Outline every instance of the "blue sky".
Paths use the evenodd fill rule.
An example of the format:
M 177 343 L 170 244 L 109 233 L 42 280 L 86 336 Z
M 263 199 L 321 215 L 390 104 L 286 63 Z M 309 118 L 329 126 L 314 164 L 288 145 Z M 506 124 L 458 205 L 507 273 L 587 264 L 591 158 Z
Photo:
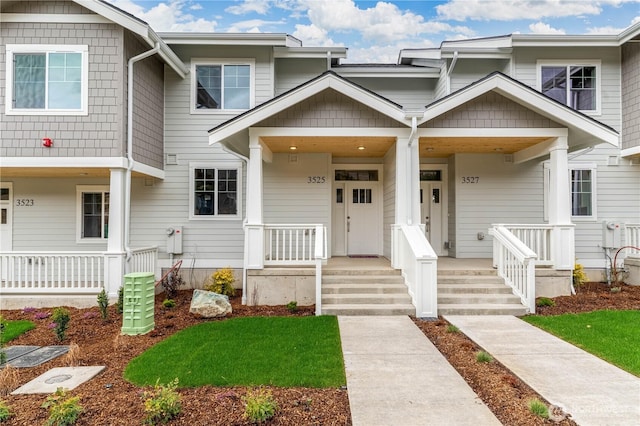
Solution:
M 631 25 L 640 21 L 640 0 L 457 0 L 435 1 L 424 0 L 398 1 L 318 0 L 241 0 L 231 1 L 209 0 L 106 0 L 146 21 L 157 31 L 237 32 L 288 33 L 302 40 L 304 46 L 345 46 L 349 49 L 347 62 L 371 62 L 394 63 L 401 48 L 436 47 L 444 40 L 481 37 L 514 33 L 565 34 L 614 34 Z

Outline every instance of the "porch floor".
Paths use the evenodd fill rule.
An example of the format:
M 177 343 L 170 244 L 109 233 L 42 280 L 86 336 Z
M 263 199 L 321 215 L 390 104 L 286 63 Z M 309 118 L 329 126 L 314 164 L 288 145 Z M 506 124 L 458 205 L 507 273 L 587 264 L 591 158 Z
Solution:
M 372 270 L 387 269 L 392 270 L 390 260 L 384 257 L 372 258 L 354 258 L 343 256 L 338 257 L 332 257 L 327 260 L 327 264 L 323 266 L 323 270 Z M 493 270 L 492 259 L 482 258 L 461 258 L 439 257 L 437 263 L 437 270 Z

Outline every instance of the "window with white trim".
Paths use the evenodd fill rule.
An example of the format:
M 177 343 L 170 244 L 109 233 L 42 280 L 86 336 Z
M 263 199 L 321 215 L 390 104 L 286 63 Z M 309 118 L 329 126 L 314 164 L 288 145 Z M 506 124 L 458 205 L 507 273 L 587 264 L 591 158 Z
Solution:
M 191 67 L 192 83 L 192 112 L 216 112 L 224 110 L 240 111 L 250 109 L 254 103 L 254 60 L 194 60 Z
M 86 186 L 82 185 L 77 187 L 77 212 L 78 241 L 94 241 L 105 240 L 108 238 L 109 216 L 109 201 L 110 195 L 108 186 Z
M 595 219 L 595 176 L 596 172 L 594 168 L 570 168 L 571 201 L 572 217 L 583 219 Z
M 538 85 L 540 92 L 555 100 L 581 112 L 598 114 L 600 110 L 600 61 L 578 61 L 570 63 L 553 61 L 539 61 L 538 66 Z
M 190 219 L 202 219 L 239 218 L 241 213 L 241 166 L 238 162 L 219 164 L 206 163 L 191 163 L 190 168 Z
M 6 45 L 6 93 L 5 112 L 9 115 L 87 115 L 88 85 L 88 46 L 82 45 Z

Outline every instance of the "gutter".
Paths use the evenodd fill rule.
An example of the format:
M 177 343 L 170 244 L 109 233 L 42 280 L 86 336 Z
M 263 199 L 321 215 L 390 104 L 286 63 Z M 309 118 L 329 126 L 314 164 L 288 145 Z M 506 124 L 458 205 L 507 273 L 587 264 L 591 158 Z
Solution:
M 131 173 L 135 163 L 133 156 L 133 94 L 134 70 L 133 65 L 137 62 L 155 54 L 159 52 L 161 46 L 160 42 L 156 42 L 154 48 L 129 59 L 128 64 L 128 73 L 127 77 L 128 81 L 127 94 L 127 161 L 128 163 L 125 178 L 125 196 L 124 205 L 125 209 L 124 222 L 124 247 L 126 255 L 126 261 L 128 262 L 132 256 L 131 249 L 129 245 L 130 241 L 130 231 L 131 191 Z
M 410 182 L 409 189 L 410 187 L 409 196 L 409 204 L 410 208 L 407 215 L 407 221 L 408 225 L 413 225 L 413 208 L 414 196 L 420 188 L 416 188 L 414 183 L 415 179 L 413 178 L 416 172 L 419 176 L 419 171 L 415 170 L 412 152 L 411 146 L 412 148 L 413 143 L 416 139 L 417 131 L 417 117 L 412 115 L 411 120 L 411 131 L 409 136 L 408 145 L 409 151 L 407 157 L 408 164 L 407 170 L 409 170 Z M 417 155 L 419 156 L 419 150 Z M 418 165 L 419 163 L 419 158 L 418 159 Z

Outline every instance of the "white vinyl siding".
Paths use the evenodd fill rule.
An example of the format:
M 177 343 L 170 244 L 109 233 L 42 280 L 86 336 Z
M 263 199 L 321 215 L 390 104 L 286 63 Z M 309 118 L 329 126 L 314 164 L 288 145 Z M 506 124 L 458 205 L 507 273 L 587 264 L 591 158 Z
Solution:
M 391 260 L 391 247 L 392 243 L 391 232 L 391 226 L 396 223 L 395 213 L 396 191 L 396 148 L 394 144 L 388 151 L 384 158 L 383 194 L 383 255 Z
M 288 91 L 314 78 L 327 71 L 327 62 L 326 58 L 318 59 L 307 59 L 277 58 L 275 61 L 275 96 L 279 95 Z
M 459 59 L 456 64 L 451 74 L 451 93 L 461 89 L 479 80 L 496 71 L 504 72 L 508 67 L 509 60 L 504 59 Z
M 10 115 L 86 115 L 88 102 L 88 45 L 6 45 L 6 91 L 5 114 Z
M 378 78 L 348 77 L 349 80 L 383 97 L 401 105 L 406 110 L 423 110 L 425 106 L 435 100 L 435 93 L 436 79 L 416 78 L 406 78 L 406 77 L 394 79 L 390 78 Z

